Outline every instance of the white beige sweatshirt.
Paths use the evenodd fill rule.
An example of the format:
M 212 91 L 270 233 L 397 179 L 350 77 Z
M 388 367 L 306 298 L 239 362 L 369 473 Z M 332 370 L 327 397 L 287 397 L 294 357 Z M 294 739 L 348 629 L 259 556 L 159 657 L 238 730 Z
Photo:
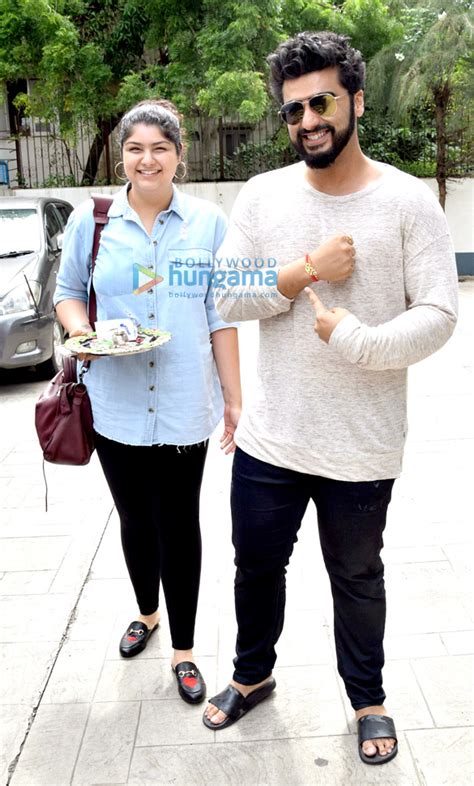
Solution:
M 235 440 L 240 448 L 258 459 L 302 472 L 349 481 L 368 481 L 399 476 L 407 430 L 406 411 L 407 367 L 440 349 L 453 332 L 457 311 L 457 277 L 454 253 L 445 216 L 432 192 L 418 179 L 382 164 L 382 176 L 363 190 L 346 196 L 331 196 L 313 189 L 304 177 L 305 165 L 301 163 L 252 178 L 242 189 L 234 205 L 229 230 L 216 258 L 216 270 L 222 271 L 215 294 L 217 310 L 225 321 L 261 320 L 258 378 L 254 399 L 246 402 Z M 340 321 L 327 345 L 313 332 L 314 313 L 303 291 L 292 301 L 277 291 L 276 282 L 277 269 L 317 248 L 324 241 L 335 234 L 352 235 L 356 251 L 355 273 L 346 282 L 313 284 L 326 307 L 346 307 L 352 314 Z

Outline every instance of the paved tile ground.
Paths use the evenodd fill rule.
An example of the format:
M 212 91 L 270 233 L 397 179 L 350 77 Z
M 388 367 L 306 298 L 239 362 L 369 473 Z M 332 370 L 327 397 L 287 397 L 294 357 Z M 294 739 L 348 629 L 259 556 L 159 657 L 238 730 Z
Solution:
M 461 282 L 461 320 L 453 339 L 441 352 L 410 370 L 410 430 L 403 477 L 396 484 L 384 546 L 388 592 L 385 683 L 389 711 L 395 716 L 400 739 L 400 755 L 387 766 L 367 768 L 358 759 L 351 711 L 335 668 L 329 589 L 318 548 L 314 511 L 308 511 L 288 574 L 288 619 L 279 646 L 276 693 L 241 722 L 218 734 L 201 725 L 201 710 L 179 701 L 169 665 L 170 643 L 166 617 L 144 653 L 131 661 L 119 659 L 117 641 L 135 611 L 119 543 L 117 518 L 96 460 L 86 468 L 47 467 L 50 510 L 45 514 L 41 463 L 32 420 L 32 405 L 44 383 L 31 376 L 0 378 L 0 540 L 1 669 L 0 698 L 1 747 L 0 780 L 13 786 L 119 786 L 126 784 L 277 786 L 299 784 L 321 786 L 463 786 L 472 781 L 472 660 L 474 649 L 471 588 L 472 528 L 473 393 L 474 282 Z M 233 575 L 228 496 L 230 461 L 220 455 L 216 440 L 212 443 L 204 483 L 202 508 L 204 563 L 195 655 L 208 681 L 210 695 L 225 685 L 230 675 L 235 632 L 232 592 Z M 241 329 L 246 390 L 252 389 L 256 348 L 254 324 Z

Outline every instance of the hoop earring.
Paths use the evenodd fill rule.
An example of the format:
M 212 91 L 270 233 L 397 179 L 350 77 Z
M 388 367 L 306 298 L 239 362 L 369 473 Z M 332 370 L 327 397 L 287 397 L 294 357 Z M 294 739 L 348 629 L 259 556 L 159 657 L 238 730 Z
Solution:
M 114 168 L 114 173 L 116 178 L 124 182 L 128 181 L 128 177 L 121 175 L 117 172 L 117 168 L 121 165 L 123 166 L 123 161 L 118 161 L 120 162 L 117 162 Z
M 174 176 L 176 180 L 180 181 L 184 180 L 187 174 L 187 167 L 185 162 L 184 161 L 180 161 L 177 166 L 176 171 Z M 178 169 L 181 165 L 182 168 L 181 172 L 178 176 Z

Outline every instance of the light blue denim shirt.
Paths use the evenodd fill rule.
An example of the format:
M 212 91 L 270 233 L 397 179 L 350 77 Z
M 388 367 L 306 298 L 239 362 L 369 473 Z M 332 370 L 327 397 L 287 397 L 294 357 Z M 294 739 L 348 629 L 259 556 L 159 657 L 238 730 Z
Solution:
M 143 327 L 158 328 L 172 332 L 171 341 L 159 348 L 133 356 L 99 359 L 92 362 L 85 379 L 91 400 L 96 431 L 107 438 L 130 445 L 174 444 L 181 445 L 197 443 L 209 437 L 223 414 L 223 400 L 210 340 L 212 332 L 231 326 L 218 317 L 209 286 L 214 254 L 222 242 L 227 224 L 225 214 L 213 203 L 184 194 L 175 188 L 169 208 L 158 215 L 150 236 L 129 204 L 126 185 L 115 197 L 109 211 L 109 222 L 103 229 L 93 277 L 97 301 L 97 320 L 125 317 L 135 318 Z M 94 228 L 92 200 L 87 200 L 71 213 L 64 237 L 62 257 L 54 300 L 56 304 L 65 299 L 74 298 L 87 302 Z

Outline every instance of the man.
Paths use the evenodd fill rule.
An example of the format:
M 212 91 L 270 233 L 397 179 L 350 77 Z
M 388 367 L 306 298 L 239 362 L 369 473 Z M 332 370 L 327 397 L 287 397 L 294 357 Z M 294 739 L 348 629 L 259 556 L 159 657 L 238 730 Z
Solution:
M 302 33 L 282 44 L 269 58 L 272 92 L 281 104 L 280 113 L 302 162 L 252 179 L 239 193 L 225 241 L 218 255 L 220 265 L 239 263 L 228 277 L 229 286 L 217 290 L 217 308 L 224 320 L 260 319 L 260 349 L 256 402 L 244 412 L 237 431 L 232 487 L 233 540 L 236 553 L 235 597 L 238 631 L 232 683 L 210 702 L 203 719 L 208 728 L 221 729 L 236 721 L 274 690 L 275 645 L 284 625 L 285 571 L 309 499 L 316 504 L 321 548 L 331 584 L 338 668 L 358 721 L 360 759 L 369 764 L 386 763 L 398 753 L 395 728 L 384 707 L 382 680 L 385 597 L 382 559 L 383 532 L 394 479 L 399 475 L 406 432 L 406 368 L 438 350 L 450 336 L 456 323 L 457 281 L 454 256 L 445 217 L 432 193 L 417 179 L 367 158 L 358 146 L 357 121 L 364 113 L 364 65 L 360 53 L 349 46 L 349 38 L 331 33 Z M 243 276 L 250 263 L 258 270 L 264 261 L 267 271 L 276 270 L 274 279 Z M 310 304 L 316 318 L 313 332 Z

